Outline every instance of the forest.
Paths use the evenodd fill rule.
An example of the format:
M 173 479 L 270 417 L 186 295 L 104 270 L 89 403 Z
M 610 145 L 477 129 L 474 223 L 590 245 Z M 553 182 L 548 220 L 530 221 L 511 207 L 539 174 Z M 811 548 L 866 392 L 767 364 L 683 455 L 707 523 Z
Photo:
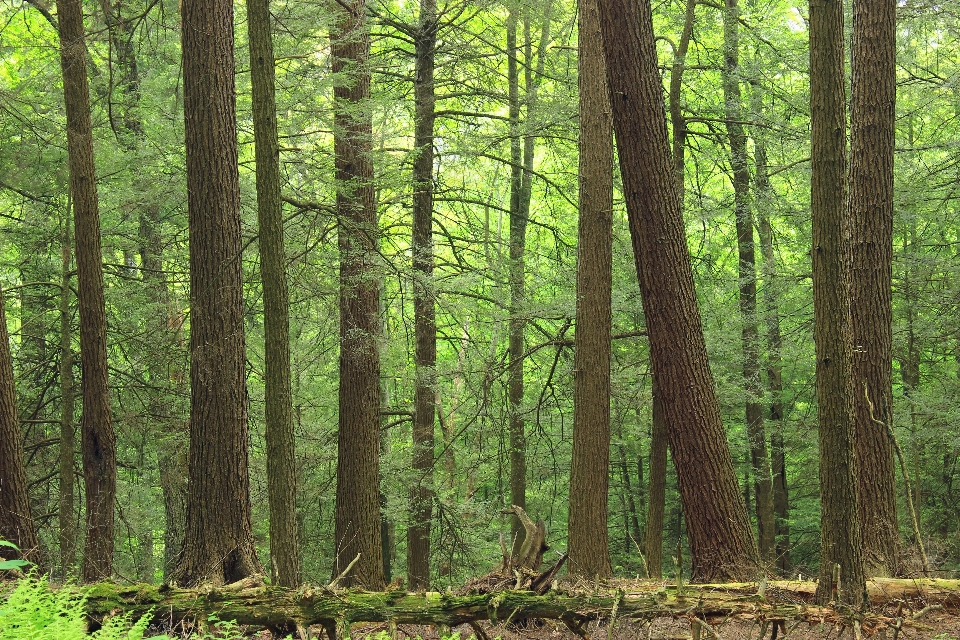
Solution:
M 24 0 L 0 1 L 0 536 L 2 557 L 23 557 L 58 582 L 224 586 L 258 576 L 283 588 L 311 584 L 416 592 L 458 589 L 500 561 L 508 577 L 527 556 L 584 579 L 672 579 L 700 583 L 819 577 L 815 601 L 864 606 L 867 578 L 960 577 L 960 193 L 960 13 L 955 5 L 924 0 L 636 0 Z

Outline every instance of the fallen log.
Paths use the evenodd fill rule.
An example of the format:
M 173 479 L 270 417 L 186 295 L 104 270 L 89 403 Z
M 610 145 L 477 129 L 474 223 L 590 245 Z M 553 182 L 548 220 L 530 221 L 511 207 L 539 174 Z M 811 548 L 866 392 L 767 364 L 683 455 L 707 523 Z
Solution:
M 213 615 L 245 625 L 273 628 L 323 626 L 332 640 L 348 636 L 351 623 L 378 622 L 452 627 L 487 620 L 501 623 L 533 618 L 561 620 L 572 629 L 580 629 L 591 620 L 608 619 L 615 614 L 617 619 L 651 619 L 664 616 L 706 620 L 721 618 L 757 621 L 796 620 L 842 624 L 858 623 L 866 630 L 891 626 L 893 617 L 813 606 L 799 599 L 774 595 L 784 590 L 779 583 L 769 583 L 765 597 L 758 594 L 757 584 L 715 585 L 685 585 L 679 594 L 676 588 L 647 583 L 635 583 L 632 590 L 622 588 L 591 593 L 551 591 L 542 596 L 530 591 L 510 590 L 484 594 L 410 593 L 404 591 L 368 592 L 352 590 L 335 591 L 320 587 L 295 590 L 262 584 L 253 578 L 218 588 L 183 589 L 161 586 L 99 583 L 86 590 L 87 609 L 96 619 L 122 612 L 175 621 Z M 900 591 L 955 598 L 960 591 L 960 581 L 906 581 L 914 586 Z M 883 582 L 888 593 L 894 581 Z

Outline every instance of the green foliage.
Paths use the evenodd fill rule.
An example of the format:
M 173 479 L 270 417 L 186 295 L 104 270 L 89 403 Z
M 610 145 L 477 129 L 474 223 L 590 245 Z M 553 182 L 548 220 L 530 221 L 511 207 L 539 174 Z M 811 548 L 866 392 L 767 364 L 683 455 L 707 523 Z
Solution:
M 32 574 L 17 581 L 9 592 L 0 599 L 0 640 L 142 640 L 147 632 L 151 615 L 147 614 L 133 622 L 130 612 L 107 618 L 100 629 L 92 633 L 87 634 L 87 619 L 84 609 L 86 598 L 77 589 L 69 587 L 53 589 L 45 576 Z M 203 630 L 185 636 L 187 640 L 238 640 L 244 636 L 235 621 L 222 621 L 212 616 Z M 149 636 L 155 640 L 175 640 L 170 636 L 164 635 Z
M 16 569 L 21 569 L 32 564 L 28 561 L 19 559 L 5 560 L 0 557 L 0 571 Z M 8 541 L 0 539 L 0 547 L 4 546 L 18 550 L 17 546 Z

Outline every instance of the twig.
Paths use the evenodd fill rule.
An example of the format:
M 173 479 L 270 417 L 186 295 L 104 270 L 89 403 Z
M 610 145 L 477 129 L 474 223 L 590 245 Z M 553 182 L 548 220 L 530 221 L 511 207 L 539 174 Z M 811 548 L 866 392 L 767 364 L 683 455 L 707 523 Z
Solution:
M 486 633 L 477 621 L 473 621 L 468 624 L 480 640 L 490 640 L 489 636 Z
M 888 436 L 893 443 L 901 469 L 904 480 L 906 497 L 914 533 L 921 557 L 924 575 L 929 575 L 930 569 L 926 553 L 920 533 L 919 522 L 912 496 L 911 487 L 911 480 L 909 476 L 901 447 L 890 425 L 876 418 L 874 412 L 874 406 L 869 396 L 866 382 L 864 382 L 864 395 L 867 402 L 871 421 L 885 428 Z
M 911 616 L 911 620 L 919 620 L 920 618 L 933 611 L 938 611 L 942 609 L 942 605 L 938 604 L 933 604 L 925 607 Z
M 340 581 L 345 578 L 359 560 L 362 554 L 358 553 L 356 557 L 351 561 L 344 571 L 331 582 L 327 587 L 330 590 L 335 590 L 338 586 Z

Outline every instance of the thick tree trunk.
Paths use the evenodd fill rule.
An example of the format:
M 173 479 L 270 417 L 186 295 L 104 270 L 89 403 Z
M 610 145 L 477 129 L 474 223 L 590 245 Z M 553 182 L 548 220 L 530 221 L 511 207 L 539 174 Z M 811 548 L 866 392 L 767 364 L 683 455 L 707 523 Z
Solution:
M 775 553 L 775 530 L 770 463 L 767 448 L 762 405 L 763 387 L 760 377 L 760 352 L 757 310 L 757 287 L 753 212 L 749 198 L 750 178 L 747 161 L 746 136 L 742 122 L 743 116 L 739 58 L 739 0 L 727 0 L 723 13 L 724 43 L 723 90 L 725 105 L 726 126 L 731 153 L 738 252 L 738 276 L 739 302 L 742 326 L 741 339 L 743 355 L 743 381 L 746 398 L 745 415 L 755 493 L 760 555 L 765 562 L 773 562 Z
M 379 238 L 371 156 L 372 122 L 366 103 L 370 97 L 370 71 L 368 67 L 370 37 L 365 18 L 366 0 L 354 0 L 339 10 L 330 34 L 334 74 L 347 75 L 334 88 L 335 153 L 339 226 L 340 276 L 340 369 L 338 453 L 335 528 L 335 547 L 334 577 L 339 576 L 359 553 L 361 558 L 342 584 L 378 589 L 384 585 L 381 537 L 381 518 L 379 497 L 380 399 L 379 309 L 380 277 L 376 269 Z
M 276 115 L 275 68 L 269 0 L 247 0 L 248 31 L 251 65 L 260 259 L 264 307 L 265 359 L 265 436 L 268 496 L 270 517 L 270 553 L 273 577 L 278 585 L 293 587 L 300 583 L 300 561 L 296 507 L 296 463 L 291 378 L 289 327 L 289 300 L 286 273 L 286 259 L 280 190 L 278 128 Z
M 607 519 L 610 437 L 610 371 L 612 316 L 612 206 L 613 138 L 598 12 L 595 0 L 581 0 L 578 11 L 579 46 L 579 210 L 577 282 L 576 331 L 574 366 L 574 425 L 569 494 L 569 572 L 589 578 L 612 576 L 609 552 Z
M 843 5 L 837 0 L 810 0 L 811 161 L 812 169 L 811 189 L 813 280 L 816 356 L 816 388 L 818 400 L 821 510 L 821 565 L 817 601 L 823 603 L 836 600 L 858 607 L 864 600 L 863 560 L 857 509 L 856 461 L 854 456 L 853 393 L 851 374 L 850 265 L 850 222 L 846 204 L 846 135 L 843 33 Z M 834 571 L 839 564 L 839 577 Z
M 745 577 L 756 573 L 758 560 L 746 509 L 741 499 L 710 372 L 692 274 L 664 116 L 664 106 L 655 48 L 650 2 L 625 0 L 600 0 L 600 13 L 614 121 L 630 227 L 650 341 L 652 369 L 657 381 L 677 473 L 692 552 L 694 579 L 701 581 L 724 577 Z
M 27 482 L 23 459 L 23 441 L 18 412 L 12 359 L 2 291 L 0 291 L 0 538 L 16 544 L 20 552 L 6 547 L 0 547 L 0 554 L 5 558 L 18 557 L 35 562 L 39 561 L 40 549 L 35 524 L 30 509 Z
M 899 569 L 899 549 L 893 445 L 886 431 L 892 423 L 892 306 L 893 180 L 896 84 L 896 0 L 855 0 L 853 14 L 851 117 L 850 214 L 853 226 L 851 304 L 854 353 L 852 364 L 854 404 L 855 450 L 858 467 L 859 512 L 863 537 L 865 570 L 867 575 L 894 576 Z M 874 408 L 874 416 L 870 413 L 868 397 Z
M 434 76 L 437 35 L 437 0 L 421 0 L 419 22 L 416 33 L 416 58 L 414 83 L 415 103 L 415 155 L 413 171 L 413 225 L 412 242 L 414 281 L 414 303 L 416 386 L 414 393 L 413 445 L 413 484 L 410 490 L 411 512 L 407 536 L 408 585 L 411 590 L 427 590 L 430 584 L 430 544 L 434 483 L 435 427 L 437 390 L 436 357 L 437 332 L 435 314 L 436 289 L 433 280 L 434 263 L 433 250 L 433 188 L 435 97 Z
M 191 353 L 191 398 L 189 476 L 184 546 L 172 580 L 181 585 L 230 583 L 262 571 L 253 543 L 248 469 L 248 430 L 241 255 L 239 185 L 235 111 L 233 5 L 227 0 L 184 0 L 182 7 L 182 35 L 188 205 L 190 237 Z
M 58 0 L 57 6 L 67 125 L 71 194 L 73 203 L 80 316 L 81 383 L 83 410 L 81 423 L 83 468 L 86 493 L 86 534 L 81 578 L 88 582 L 111 577 L 113 569 L 114 529 L 114 505 L 116 493 L 116 443 L 112 423 L 108 382 L 105 308 L 99 216 L 82 12 L 80 0 Z

